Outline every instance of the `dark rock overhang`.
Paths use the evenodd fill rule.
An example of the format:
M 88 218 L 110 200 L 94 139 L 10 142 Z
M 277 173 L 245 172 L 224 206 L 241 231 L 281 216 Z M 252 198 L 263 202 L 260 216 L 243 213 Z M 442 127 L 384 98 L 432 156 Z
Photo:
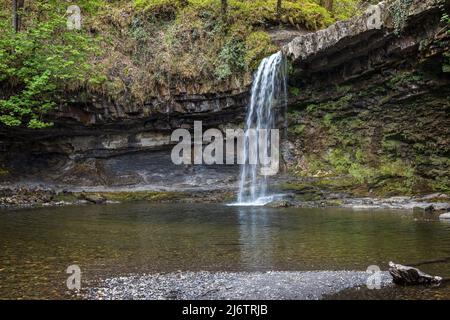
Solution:
M 370 6 L 364 14 L 346 21 L 337 22 L 328 28 L 320 31 L 299 36 L 283 47 L 283 51 L 293 65 L 293 77 L 313 78 L 315 74 L 321 74 L 333 71 L 338 68 L 344 68 L 352 64 L 354 69 L 355 63 L 360 65 L 352 74 L 346 73 L 348 77 L 361 74 L 376 68 L 376 65 L 390 60 L 391 55 L 406 55 L 417 50 L 422 40 L 433 38 L 439 25 L 443 12 L 443 6 L 449 6 L 450 0 L 413 0 L 406 16 L 406 24 L 401 32 L 397 32 L 391 13 L 392 7 L 396 5 L 398 1 L 384 1 L 376 5 Z

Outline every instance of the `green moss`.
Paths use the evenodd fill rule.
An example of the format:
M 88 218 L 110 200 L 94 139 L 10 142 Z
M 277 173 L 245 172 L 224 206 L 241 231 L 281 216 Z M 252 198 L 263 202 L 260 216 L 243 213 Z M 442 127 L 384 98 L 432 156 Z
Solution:
M 325 203 L 326 207 L 342 207 L 344 205 L 344 201 L 342 200 L 335 199 L 331 200 L 326 200 Z
M 309 201 L 315 201 L 322 200 L 323 198 L 323 196 L 321 194 L 317 193 L 304 193 L 306 194 L 295 195 L 295 200 L 298 201 L 302 202 Z
M 392 77 L 387 82 L 388 87 L 394 88 L 403 86 L 407 86 L 409 84 L 418 82 L 423 81 L 423 75 L 417 72 L 401 72 L 399 73 L 398 73 Z
M 345 86 L 337 86 L 336 88 L 336 92 L 340 94 L 346 95 L 348 93 L 352 90 L 352 86 L 348 85 L 343 85 Z
M 337 0 L 339 1 L 334 1 L 333 6 L 333 11 L 332 13 L 334 18 L 338 20 L 344 20 L 348 19 L 354 15 L 362 13 L 362 6 L 360 6 L 361 1 L 359 0 Z
M 311 191 L 312 186 L 310 183 L 304 182 L 298 182 L 296 183 L 284 183 L 279 185 L 280 190 L 285 191 L 291 191 L 304 192 Z
M 261 31 L 257 31 L 249 34 L 245 41 L 245 46 L 246 50 L 245 55 L 245 62 L 252 70 L 256 69 L 260 61 L 271 53 L 276 52 L 277 50 L 276 46 L 273 44 L 271 39 L 267 32 Z
M 176 13 L 180 8 L 183 1 L 171 0 L 134 0 L 133 3 L 134 7 L 138 10 L 142 10 L 144 11 L 151 12 L 158 15 L 171 15 Z
M 433 189 L 435 190 L 449 194 L 450 194 L 450 178 L 448 177 L 439 177 L 430 183 Z
M 298 88 L 294 87 L 290 87 L 289 89 L 289 93 L 294 96 L 299 96 L 301 92 L 302 91 Z
M 325 126 L 331 127 L 332 125 L 333 116 L 335 116 L 331 113 L 327 113 L 327 115 L 326 113 L 323 119 L 323 122 Z
M 389 9 L 394 25 L 395 32 L 398 36 L 399 35 L 405 26 L 406 24 L 409 11 L 413 3 L 413 0 L 396 0 L 390 5 Z
M 282 1 L 281 21 L 278 20 L 276 9 L 277 0 L 229 0 L 230 16 L 240 21 L 250 21 L 255 24 L 258 23 L 277 23 L 281 22 L 296 27 L 301 26 L 311 30 L 316 30 L 331 25 L 335 20 L 328 11 L 311 0 L 302 0 Z
M 69 203 L 73 203 L 79 200 L 79 194 L 77 193 L 67 193 L 63 192 L 65 193 L 59 193 L 54 196 L 53 200 L 58 202 L 60 201 Z
M 9 175 L 10 173 L 8 169 L 1 167 L 0 168 L 0 177 L 3 177 Z
M 316 111 L 319 107 L 319 105 L 315 104 L 310 104 L 306 107 L 306 111 L 309 113 L 312 113 Z
M 382 149 L 386 152 L 393 154 L 396 154 L 400 147 L 400 142 L 396 140 L 392 140 L 386 137 L 385 137 L 382 142 Z
M 139 191 L 137 192 L 104 192 L 96 193 L 108 200 L 113 201 L 125 202 L 130 201 L 147 201 L 156 202 L 180 199 L 187 196 L 185 194 L 177 192 L 163 192 L 157 191 L 159 192 L 147 191 Z
M 342 176 L 331 177 L 327 177 L 318 179 L 314 179 L 314 183 L 313 181 L 314 186 L 318 187 L 318 188 L 331 190 L 338 191 L 345 191 L 345 190 L 349 191 L 355 187 L 355 181 L 351 176 L 345 175 L 340 175 Z
M 86 195 L 97 196 L 105 199 L 109 201 L 121 202 L 136 201 L 144 201 L 157 202 L 184 199 L 187 195 L 183 193 L 177 192 L 144 191 L 137 191 L 135 192 L 89 192 L 77 193 L 79 192 L 71 193 L 60 193 L 56 195 L 54 201 L 75 202 L 81 198 L 82 198 L 82 195 Z
M 307 127 L 303 124 L 299 125 L 297 125 L 289 127 L 288 131 L 290 134 L 297 135 L 299 136 L 303 134 L 306 128 Z
M 349 170 L 353 162 L 350 153 L 349 153 L 344 150 L 342 150 L 337 148 L 332 150 L 326 155 L 325 159 L 332 167 L 336 173 L 340 174 L 344 174 L 349 173 Z

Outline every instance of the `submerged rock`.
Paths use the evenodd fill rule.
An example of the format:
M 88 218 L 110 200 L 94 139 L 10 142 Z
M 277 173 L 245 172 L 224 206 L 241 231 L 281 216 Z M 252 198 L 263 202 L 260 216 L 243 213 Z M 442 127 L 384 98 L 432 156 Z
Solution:
M 441 219 L 446 220 L 450 220 L 450 212 L 448 212 L 443 214 L 442 214 L 438 217 Z

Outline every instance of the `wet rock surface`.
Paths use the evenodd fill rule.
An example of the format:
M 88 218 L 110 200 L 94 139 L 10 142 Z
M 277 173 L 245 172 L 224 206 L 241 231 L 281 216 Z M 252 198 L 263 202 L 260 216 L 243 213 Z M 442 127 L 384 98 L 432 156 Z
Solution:
M 449 220 L 450 222 L 450 212 L 446 212 L 448 213 L 441 214 L 439 217 L 440 219 L 445 220 Z
M 92 194 L 94 195 L 86 194 L 82 193 L 79 197 L 79 199 L 88 201 L 89 203 L 98 204 L 102 204 L 106 203 L 107 199 L 103 196 L 98 194 Z
M 30 207 L 41 206 L 55 206 L 71 204 L 83 204 L 85 201 L 68 202 L 58 199 L 58 194 L 55 190 L 44 188 L 0 188 L 0 208 Z
M 141 189 L 137 188 L 129 189 L 86 188 L 65 190 L 67 189 L 36 187 L 19 187 L 13 188 L 4 187 L 0 189 L 0 208 L 23 208 L 76 205 L 100 205 L 115 204 L 125 202 L 146 201 L 154 203 L 171 203 L 175 202 L 190 203 L 224 203 L 233 201 L 235 192 L 228 189 L 211 190 L 197 189 L 167 190 Z
M 307 193 L 302 195 L 286 194 L 285 199 L 273 202 L 266 205 L 267 207 L 276 208 L 284 208 L 288 207 L 307 208 L 333 207 L 340 208 L 347 208 L 359 210 L 384 209 L 404 210 L 425 212 L 431 214 L 438 212 L 446 211 L 450 209 L 450 196 L 443 194 L 439 194 L 420 196 L 402 196 L 382 198 L 374 197 L 362 197 L 364 198 L 353 197 L 349 194 L 341 193 L 342 194 L 321 192 L 317 200 L 310 200 L 311 195 Z
M 411 267 L 393 263 L 394 262 L 389 262 L 389 272 L 393 278 L 393 283 L 400 285 L 438 285 L 442 282 L 442 278 L 438 276 L 432 276 L 425 273 L 416 268 Z
M 320 300 L 324 295 L 336 293 L 342 290 L 365 285 L 370 274 L 363 272 L 339 271 L 319 271 L 315 272 L 242 272 L 237 273 L 221 272 L 182 272 L 163 274 L 135 275 L 123 277 L 111 278 L 103 280 L 84 291 L 81 296 L 87 299 L 99 299 L 114 300 L 118 299 L 133 300 L 184 300 L 188 299 L 199 300 L 219 299 L 254 300 L 258 299 L 265 300 L 290 299 L 301 300 Z M 382 272 L 381 286 L 388 285 L 392 280 L 388 273 Z
M 419 198 L 409 197 L 392 197 L 384 199 L 376 198 L 348 199 L 343 201 L 342 207 L 348 208 L 361 209 L 393 209 L 416 210 L 423 210 L 427 212 L 431 212 L 443 210 L 450 208 L 450 202 L 428 202 Z

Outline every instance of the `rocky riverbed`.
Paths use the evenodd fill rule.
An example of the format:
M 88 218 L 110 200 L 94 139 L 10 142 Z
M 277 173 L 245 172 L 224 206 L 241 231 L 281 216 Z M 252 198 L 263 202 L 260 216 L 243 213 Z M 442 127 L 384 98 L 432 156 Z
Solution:
M 81 297 L 88 299 L 103 299 L 114 300 L 118 299 L 133 300 L 185 300 L 189 299 L 198 300 L 228 299 L 237 300 L 272 300 L 276 299 L 303 300 L 319 300 L 325 295 L 333 294 L 345 289 L 366 286 L 370 273 L 358 271 L 318 271 L 315 272 L 181 272 L 162 274 L 133 275 L 102 280 L 82 292 Z M 387 272 L 381 272 L 381 286 L 388 286 L 393 280 Z
M 427 212 L 444 212 L 450 210 L 450 197 L 445 194 L 429 194 L 431 195 L 417 196 L 403 196 L 383 198 L 369 197 L 360 198 L 344 197 L 337 195 L 331 195 L 318 200 L 308 200 L 304 201 L 293 196 L 287 196 L 285 200 L 277 201 L 267 205 L 271 207 L 291 207 L 306 208 L 329 207 L 349 208 L 362 210 L 369 209 L 388 209 L 411 210 L 419 210 Z
M 71 190 L 45 187 L 41 186 L 31 187 L 6 187 L 0 188 L 0 208 L 40 207 L 74 205 L 100 205 L 134 201 L 145 201 L 161 203 L 170 202 L 195 203 L 199 202 L 206 203 L 232 203 L 235 199 L 235 190 L 231 188 L 214 190 L 184 189 L 179 191 L 167 190 L 125 189 L 83 189 Z M 331 207 L 359 209 L 385 209 L 416 210 L 428 212 L 444 213 L 450 211 L 450 195 L 438 193 L 418 196 L 403 196 L 382 198 L 376 197 L 356 197 L 348 194 L 327 192 L 322 193 L 313 200 L 309 199 L 309 195 L 300 195 L 287 192 L 282 196 L 282 200 L 278 200 L 268 204 L 267 206 L 275 208 L 289 207 L 308 208 Z
M 6 187 L 0 188 L 0 208 L 25 208 L 74 205 L 101 205 L 135 201 L 146 201 L 159 203 L 172 202 L 177 202 L 190 203 L 201 202 L 205 203 L 230 201 L 234 195 L 234 191 L 224 190 L 198 190 L 184 189 L 179 191 L 153 190 L 148 190 L 144 188 L 123 189 L 99 189 L 91 188 L 70 190 L 58 188 L 48 188 L 39 186 L 35 187 Z

